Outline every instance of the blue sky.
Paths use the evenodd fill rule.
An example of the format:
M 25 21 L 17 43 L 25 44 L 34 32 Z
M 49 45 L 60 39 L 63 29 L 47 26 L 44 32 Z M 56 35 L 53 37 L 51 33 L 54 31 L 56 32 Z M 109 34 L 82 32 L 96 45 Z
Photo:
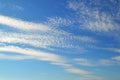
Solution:
M 0 0 L 0 80 L 120 80 L 120 75 L 119 77 L 120 71 L 120 31 L 120 0 Z

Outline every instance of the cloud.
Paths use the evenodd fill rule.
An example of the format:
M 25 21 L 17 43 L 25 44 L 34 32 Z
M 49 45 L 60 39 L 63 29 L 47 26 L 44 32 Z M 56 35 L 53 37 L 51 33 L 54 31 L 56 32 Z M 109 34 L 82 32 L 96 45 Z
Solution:
M 115 65 L 119 66 L 120 62 L 119 63 L 120 59 L 120 56 L 116 56 L 108 59 L 101 59 L 94 61 L 89 59 L 83 58 L 76 58 L 74 59 L 74 63 L 81 66 L 89 67 L 93 67 L 104 66 L 108 67 L 113 66 L 117 66 Z
M 101 77 L 95 76 L 91 76 L 91 75 L 87 77 L 81 77 L 74 80 L 105 80 Z
M 117 56 L 112 58 L 113 60 L 120 61 L 120 56 Z
M 93 43 L 97 41 L 97 40 L 94 39 L 94 38 L 86 36 L 75 36 L 74 34 L 66 32 L 66 31 L 59 29 L 57 29 L 53 28 L 46 24 L 47 25 L 40 23 L 35 23 L 22 20 L 1 15 L 0 18 L 0 24 L 4 25 L 8 25 L 3 27 L 8 27 L 17 29 L 21 31 L 25 31 L 23 32 L 25 33 L 15 32 L 14 33 L 10 31 L 11 32 L 6 32 L 1 30 L 0 34 L 1 38 L 0 42 L 11 43 L 20 43 L 34 46 L 39 47 L 44 47 L 42 46 L 46 47 L 51 46 L 60 47 L 69 48 L 71 46 L 75 47 L 79 47 L 81 45 L 77 44 L 74 44 L 74 41 L 78 42 L 82 42 L 84 43 L 88 42 L 89 43 Z M 60 22 L 58 19 L 58 23 L 55 24 L 57 24 L 61 23 L 61 25 L 64 21 L 66 24 L 66 20 L 64 20 L 60 18 Z M 51 23 L 53 23 L 52 21 Z M 55 26 L 54 24 L 53 26 Z
M 10 55 L 0 54 L 0 59 L 4 59 L 19 60 L 30 59 L 34 59 L 42 61 L 47 61 L 51 63 L 51 64 L 58 65 L 62 67 L 67 71 L 71 73 L 82 75 L 87 74 L 88 74 L 90 73 L 86 71 L 81 69 L 75 68 L 74 69 L 73 65 L 67 63 L 69 62 L 65 60 L 66 59 L 62 57 L 62 56 L 51 53 L 45 52 L 40 51 L 31 49 L 29 48 L 30 49 L 26 48 L 22 48 L 15 46 L 3 46 L 5 47 L 0 47 L 0 52 L 3 52 L 1 53 L 6 52 L 14 52 L 12 53 L 22 54 L 20 55 Z
M 22 60 L 31 59 L 35 59 L 31 56 L 27 56 L 21 55 L 5 55 L 4 53 L 0 53 L 0 59 L 4 59 L 13 60 Z
M 0 16 L 0 24 L 5 25 L 6 25 L 5 28 L 9 27 L 10 29 L 14 29 L 12 28 L 19 30 L 19 32 L 15 31 L 8 31 L 1 29 L 0 32 L 0 38 L 1 36 L 0 43 L 1 43 L 0 47 L 0 51 L 2 54 L 0 55 L 1 57 L 1 59 L 21 60 L 28 59 L 34 59 L 42 61 L 46 61 L 50 63 L 51 64 L 61 66 L 65 70 L 70 73 L 81 75 L 86 75 L 86 76 L 91 74 L 92 75 L 89 71 L 81 69 L 80 69 L 76 67 L 72 64 L 70 64 L 68 59 L 65 59 L 67 58 L 60 55 L 62 54 L 58 55 L 53 51 L 52 53 L 46 52 L 48 51 L 44 52 L 36 49 L 40 48 L 39 49 L 43 48 L 47 50 L 52 46 L 53 47 L 68 48 L 72 48 L 80 50 L 80 44 L 74 44 L 74 42 L 79 43 L 77 42 L 84 43 L 88 43 L 86 44 L 93 42 L 91 43 L 98 41 L 93 38 L 88 36 L 76 36 L 73 34 L 61 29 L 50 27 L 52 26 L 48 24 L 36 23 L 30 22 L 18 19 L 5 16 L 1 15 Z M 58 22 L 55 23 L 59 25 L 58 26 L 64 23 L 64 25 L 68 25 L 65 23 L 67 22 L 65 19 L 57 18 L 55 20 Z M 2 52 L 10 52 L 15 53 L 20 55 L 6 55 Z M 34 49 L 32 49 L 29 47 L 27 46 L 30 46 Z M 21 44 L 22 46 L 18 45 Z M 24 48 L 21 47 L 25 46 L 24 47 Z M 58 21 L 56 20 L 57 19 L 58 19 Z M 54 22 L 54 20 L 52 21 Z M 54 24 L 53 26 L 55 26 Z
M 12 10 L 16 11 L 20 11 L 19 12 L 24 10 L 24 6 L 23 8 L 22 6 L 17 4 L 18 5 L 14 4 L 10 3 L 12 2 L 5 2 L 7 3 L 1 2 L 0 3 L 0 9 L 4 9 L 11 10 L 12 12 Z
M 108 50 L 113 51 L 119 53 L 120 53 L 120 49 L 118 48 L 105 48 Z
M 113 57 L 109 59 L 101 59 L 99 62 L 100 66 L 120 66 L 120 56 L 117 56 Z
M 37 32 L 37 30 L 42 31 L 47 31 L 52 30 L 50 28 L 45 25 L 42 24 L 29 22 L 20 20 L 21 19 L 17 19 L 11 18 L 6 16 L 0 15 L 0 24 L 6 25 L 13 28 L 23 30 L 27 30 L 32 31 L 36 30 Z
M 79 65 L 86 66 L 90 66 L 88 67 L 92 66 L 91 67 L 96 65 L 94 64 L 93 64 L 88 60 L 84 58 L 75 58 L 74 61 Z
M 74 64 L 81 67 L 85 67 L 89 68 L 92 67 L 109 66 L 107 67 L 116 65 L 120 61 L 119 56 L 117 56 L 107 59 L 101 59 L 97 61 L 97 59 L 95 62 L 88 59 L 82 58 L 78 58 L 74 59 L 75 64 L 74 62 L 73 64 L 68 61 L 69 57 L 67 56 L 62 56 L 60 55 L 65 53 L 64 49 L 66 49 L 67 48 L 70 53 L 76 52 L 79 53 L 83 53 L 82 50 L 86 50 L 86 44 L 88 48 L 88 45 L 92 46 L 91 44 L 97 43 L 99 41 L 95 39 L 99 37 L 99 36 L 96 37 L 86 32 L 87 30 L 91 32 L 102 32 L 100 33 L 107 32 L 111 32 L 114 37 L 114 33 L 112 33 L 112 31 L 117 30 L 119 31 L 118 25 L 114 20 L 113 16 L 110 14 L 103 11 L 102 11 L 101 7 L 103 4 L 101 6 L 97 7 L 96 6 L 92 7 L 90 6 L 96 4 L 96 2 L 91 0 L 90 4 L 86 5 L 86 0 L 72 0 L 68 1 L 68 8 L 71 9 L 74 13 L 68 17 L 58 17 L 60 16 L 54 17 L 49 17 L 46 22 L 41 23 L 37 23 L 23 20 L 6 16 L 0 15 L 0 24 L 2 25 L 6 25 L 5 28 L 16 29 L 13 31 L 9 31 L 3 30 L 1 27 L 0 36 L 0 50 L 1 54 L 0 55 L 0 59 L 20 60 L 31 59 L 35 59 L 41 61 L 46 61 L 50 63 L 50 64 L 57 65 L 61 67 L 65 70 L 70 73 L 77 74 L 83 77 L 77 80 L 102 80 L 102 79 L 96 76 L 89 71 L 85 70 L 81 68 L 77 68 Z M 57 50 L 57 48 L 63 49 L 64 53 L 57 55 L 54 50 L 58 51 Z M 13 9 L 23 10 L 22 6 L 14 5 Z M 4 52 L 11 52 L 19 54 L 17 55 L 5 55 Z M 42 49 L 49 50 L 50 47 L 53 51 L 50 53 L 46 51 L 46 52 L 37 49 Z M 112 50 L 119 53 L 120 51 L 119 49 L 110 49 Z M 62 30 L 63 27 L 68 30 Z M 27 46 L 31 46 L 33 48 L 31 48 Z M 99 43 L 100 44 L 102 45 L 104 43 Z M 19 44 L 22 45 L 20 48 Z M 80 31 L 82 35 L 79 34 Z M 21 48 L 24 46 L 26 48 Z M 68 31 L 70 28 L 70 32 Z M 74 31 L 76 32 L 72 32 L 72 30 Z M 73 52 L 70 50 L 74 50 Z M 15 31 L 18 30 L 19 32 Z M 92 49 L 95 50 L 95 49 L 96 48 Z
M 91 74 L 87 71 L 82 70 L 75 68 L 67 68 L 66 70 L 71 73 L 78 74 L 86 74 L 84 75 Z
M 20 33 L 6 32 L 0 31 L 0 35 L 1 37 L 0 42 L 5 43 L 10 43 L 19 44 L 17 43 L 22 44 L 30 45 L 36 47 L 44 47 L 52 45 L 57 44 L 57 41 L 55 41 L 55 39 L 58 40 L 58 42 L 60 42 L 60 38 L 59 40 L 53 36 L 51 35 L 52 36 L 47 35 L 35 34 L 26 34 Z
M 114 65 L 114 62 L 111 60 L 105 59 L 101 59 L 99 62 L 100 65 L 106 66 L 110 66 Z
M 25 55 L 37 57 L 36 58 L 38 57 L 40 60 L 46 61 L 50 61 L 52 63 L 62 63 L 60 62 L 64 63 L 64 59 L 57 55 L 53 54 L 46 53 L 44 52 L 31 49 L 24 49 L 19 47 L 11 46 L 3 46 L 5 47 L 0 47 L 0 51 L 13 52 L 14 52 Z
M 118 29 L 118 25 L 113 19 L 113 17 L 109 14 L 108 14 L 105 12 L 100 11 L 99 9 L 103 7 L 102 6 L 96 7 L 89 7 L 85 2 L 87 1 L 82 2 L 84 1 L 78 0 L 74 0 L 76 1 L 69 1 L 68 4 L 68 8 L 73 10 L 77 16 L 76 19 L 79 21 L 76 21 L 77 24 L 78 22 L 81 27 L 79 28 L 87 29 L 92 31 L 101 32 L 107 32 L 114 31 L 114 30 Z M 92 0 L 90 5 L 92 6 L 95 5 L 96 2 L 92 3 Z
M 53 27 L 57 27 L 60 26 L 58 27 L 63 26 L 68 26 L 73 24 L 73 21 L 68 18 L 56 17 L 48 17 L 46 24 L 48 24 L 52 26 Z

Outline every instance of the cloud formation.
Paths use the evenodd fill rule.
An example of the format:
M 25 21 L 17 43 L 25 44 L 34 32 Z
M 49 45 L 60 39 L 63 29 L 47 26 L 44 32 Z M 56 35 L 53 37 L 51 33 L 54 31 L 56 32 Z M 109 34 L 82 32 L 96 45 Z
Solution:
M 6 25 L 11 27 L 14 28 L 22 30 L 31 30 L 32 31 L 33 30 L 46 31 L 50 30 L 50 28 L 42 24 L 40 24 L 29 22 L 16 19 L 5 16 L 0 15 L 0 24 Z
M 83 2 L 82 0 L 77 0 L 73 1 L 69 1 L 68 4 L 68 8 L 72 9 L 75 13 L 77 16 L 78 17 L 76 17 L 78 21 L 76 22 L 79 23 L 81 27 L 79 28 L 84 28 L 92 31 L 99 32 L 106 32 L 113 31 L 117 29 L 118 29 L 118 25 L 114 20 L 111 15 L 107 14 L 108 13 L 102 12 L 99 8 L 99 7 L 102 8 L 101 6 L 97 7 L 92 7 L 92 6 L 97 4 L 98 3 L 94 1 L 90 1 L 91 3 L 87 5 L 86 6 L 86 1 Z
M 68 33 L 61 30 L 61 31 L 56 29 L 52 29 L 51 27 L 40 23 L 36 23 L 25 21 L 18 19 L 13 18 L 1 15 L 0 18 L 0 24 L 5 25 L 7 25 L 3 27 L 8 27 L 20 30 L 21 32 L 12 31 L 6 32 L 6 31 L 1 29 L 0 34 L 1 39 L 0 40 L 1 45 L 0 46 L 0 59 L 20 60 L 31 59 L 35 59 L 37 60 L 50 62 L 51 64 L 58 65 L 64 68 L 67 72 L 82 75 L 86 75 L 91 74 L 88 71 L 80 69 L 75 67 L 71 64 L 69 64 L 69 60 L 67 60 L 62 56 L 58 55 L 54 53 L 51 53 L 38 50 L 36 48 L 44 48 L 50 46 L 61 46 L 66 47 L 72 44 L 64 43 L 67 41 L 65 40 L 72 39 L 69 41 L 74 40 L 79 40 L 84 42 L 84 40 L 89 42 L 90 40 L 94 41 L 94 39 L 87 37 L 83 36 L 73 36 L 73 35 Z M 5 52 L 16 53 L 16 55 L 6 55 L 4 54 Z M 18 46 L 15 44 L 20 44 L 26 46 L 26 47 L 28 48 L 23 48 L 22 46 Z M 32 48 L 28 47 L 27 46 L 29 45 L 35 48 L 34 49 L 30 49 Z M 70 35 L 73 37 L 68 37 Z M 75 47 L 73 43 L 72 45 L 74 47 Z M 68 40 L 67 42 L 69 42 Z
M 94 70 L 89 71 L 89 70 L 95 68 L 93 67 L 98 68 L 102 66 L 110 67 L 115 66 L 120 66 L 120 55 L 117 53 L 120 53 L 119 45 L 120 41 L 119 23 L 120 17 L 120 8 L 114 6 L 119 2 L 112 0 L 103 1 L 99 0 L 69 0 L 67 4 L 67 8 L 71 13 L 66 16 L 58 16 L 48 17 L 46 21 L 41 23 L 37 23 L 24 20 L 7 16 L 1 15 L 0 16 L 0 26 L 1 24 L 0 33 L 0 59 L 19 60 L 33 59 L 41 61 L 46 61 L 50 63 L 51 64 L 56 65 L 63 68 L 65 70 L 70 73 L 79 75 L 82 77 L 77 79 L 80 80 L 102 80 L 102 78 L 94 75 L 94 71 Z M 16 9 L 22 10 L 23 8 L 22 7 L 17 5 L 13 5 L 13 8 Z M 98 60 L 92 60 L 96 55 Z M 83 58 L 87 56 L 90 58 Z M 1 6 L 0 4 L 0 8 L 4 6 L 3 5 Z M 5 54 L 6 52 L 11 54 Z M 14 55 L 10 53 L 15 53 Z M 95 73 L 99 75 L 98 73 L 99 72 Z M 104 8 L 106 9 L 108 10 L 104 10 Z M 109 53 L 110 55 L 106 54 Z M 76 53 L 78 54 L 73 54 Z M 77 68 L 80 67 L 82 68 Z

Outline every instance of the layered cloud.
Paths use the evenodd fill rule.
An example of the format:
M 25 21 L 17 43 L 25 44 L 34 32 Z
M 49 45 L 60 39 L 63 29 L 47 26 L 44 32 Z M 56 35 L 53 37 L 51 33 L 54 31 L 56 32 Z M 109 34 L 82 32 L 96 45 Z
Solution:
M 97 41 L 92 38 L 87 36 L 76 36 L 72 34 L 62 30 L 54 29 L 53 27 L 40 23 L 36 23 L 25 21 L 18 19 L 5 16 L 1 15 L 0 18 L 0 24 L 2 25 L 6 25 L 3 27 L 14 29 L 14 30 L 14 31 L 7 31 L 1 28 L 0 35 L 1 39 L 0 40 L 0 59 L 20 60 L 30 59 L 34 59 L 42 61 L 46 61 L 50 63 L 51 64 L 57 65 L 63 67 L 64 69 L 65 70 L 70 73 L 86 76 L 89 75 L 91 75 L 91 71 L 90 73 L 89 71 L 77 68 L 72 64 L 69 63 L 69 58 L 64 57 L 55 53 L 52 53 L 45 51 L 38 50 L 37 48 L 41 49 L 42 48 L 49 49 L 49 46 L 57 47 L 61 47 L 66 48 L 75 47 L 79 49 L 80 47 L 80 46 L 69 42 L 74 41 L 72 42 L 76 41 L 86 42 L 90 43 L 93 42 L 93 43 Z M 14 54 L 5 54 L 6 52 L 9 53 L 16 53 Z M 15 30 L 18 30 L 19 30 L 19 32 L 15 31 Z M 32 46 L 34 48 L 32 48 L 28 46 Z M 58 22 L 57 24 L 59 24 Z
M 119 40 L 119 24 L 114 21 L 119 19 L 117 17 L 113 18 L 113 16 L 105 11 L 101 11 L 101 7 L 102 9 L 104 8 L 100 5 L 96 7 L 92 5 L 96 5 L 99 1 L 97 2 L 90 0 L 91 4 L 86 4 L 86 1 L 78 0 L 70 0 L 72 1 L 68 1 L 67 8 L 73 12 L 73 14 L 71 15 L 67 15 L 70 17 L 59 17 L 61 16 L 51 17 L 47 18 L 46 22 L 41 23 L 37 23 L 23 20 L 2 15 L 0 15 L 0 25 L 3 25 L 0 29 L 0 59 L 20 60 L 31 59 L 35 59 L 41 61 L 46 61 L 50 63 L 50 64 L 57 65 L 61 67 L 65 70 L 70 73 L 77 74 L 83 77 L 77 80 L 103 80 L 99 77 L 94 75 L 94 71 L 89 71 L 82 68 L 78 68 L 75 66 L 89 67 L 112 66 L 117 65 L 117 67 L 120 63 L 120 57 L 118 53 L 117 56 L 115 56 L 104 58 L 98 59 L 100 60 L 93 61 L 90 59 L 83 58 L 82 56 L 78 56 L 78 54 L 74 55 L 73 57 L 66 56 L 65 52 L 66 48 L 70 53 L 84 53 L 84 55 L 88 51 L 89 54 L 86 55 L 94 54 L 97 55 L 97 50 L 100 51 L 104 50 L 105 51 L 113 51 L 119 53 L 120 53 L 120 49 L 118 48 L 112 48 L 117 44 L 113 42 L 112 44 L 108 41 L 111 41 L 112 43 L 112 39 L 115 38 L 115 40 Z M 106 47 L 106 45 L 105 44 L 108 46 L 115 45 L 111 48 L 105 48 L 100 49 L 98 45 Z M 57 54 L 56 50 L 61 50 L 63 49 L 63 53 L 59 54 Z M 104 36 L 103 32 L 104 33 L 110 35 L 108 36 Z M 72 57 L 73 59 L 72 59 L 74 63 L 70 63 Z M 99 33 L 97 32 L 101 33 L 99 35 L 95 34 L 96 32 Z M 14 55 L 9 53 L 16 53 Z M 19 8 L 21 7 L 17 6 L 15 7 Z M 7 30 L 8 27 L 11 30 Z M 10 54 L 9 55 L 4 53 L 8 53 Z M 118 17 L 119 13 L 117 13 Z M 100 40 L 96 40 L 100 38 Z M 107 42 L 107 43 L 103 44 L 105 43 L 103 42 Z M 110 39 L 108 38 L 111 37 Z M 82 51 L 87 51 L 85 52 Z
M 84 75 L 87 74 L 91 74 L 89 72 L 78 68 L 73 67 L 73 65 L 72 64 L 68 64 L 68 61 L 63 58 L 62 56 L 51 53 L 45 52 L 40 51 L 28 48 L 22 48 L 15 46 L 2 46 L 4 47 L 0 47 L 0 59 L 4 59 L 17 60 L 33 59 L 34 59 L 42 61 L 47 61 L 51 63 L 51 64 L 58 65 L 62 67 L 67 71 L 74 74 Z M 15 55 L 8 55 L 4 54 L 4 52 L 7 52 L 12 53 L 10 52 L 14 53 L 18 53 Z

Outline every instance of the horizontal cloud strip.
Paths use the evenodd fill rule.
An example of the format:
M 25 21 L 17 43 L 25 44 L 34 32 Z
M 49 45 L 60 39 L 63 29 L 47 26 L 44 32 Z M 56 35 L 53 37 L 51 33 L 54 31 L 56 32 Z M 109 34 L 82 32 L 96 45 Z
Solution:
M 22 30 L 33 30 L 46 31 L 51 30 L 48 26 L 41 24 L 29 22 L 18 19 L 16 19 L 8 17 L 1 15 L 0 16 L 0 24 L 6 25 L 11 27 L 14 28 Z
M 58 65 L 61 66 L 67 71 L 71 73 L 83 75 L 86 74 L 91 74 L 87 71 L 75 68 L 70 64 L 66 63 L 69 61 L 67 61 L 61 56 L 55 54 L 39 51 L 35 50 L 28 48 L 30 49 L 26 48 L 27 49 L 23 48 L 25 49 L 15 46 L 3 46 L 5 47 L 0 47 L 0 52 L 3 52 L 1 53 L 6 52 L 14 52 L 22 55 L 23 56 L 18 55 L 20 56 L 16 55 L 12 55 L 14 56 L 9 55 L 9 56 L 4 54 L 0 54 L 0 58 L 3 59 L 9 59 L 16 60 L 31 59 L 36 59 L 42 61 L 47 61 L 51 63 L 52 64 Z
M 5 16 L 0 15 L 0 24 L 4 25 L 8 25 L 4 27 L 8 27 L 13 28 L 20 30 L 21 32 L 10 32 L 12 31 L 6 32 L 6 31 L 1 29 L 0 31 L 0 35 L 1 39 L 0 40 L 0 44 L 4 44 L 1 46 L 0 45 L 0 50 L 1 54 L 0 55 L 0 59 L 4 59 L 19 60 L 30 59 L 34 59 L 42 61 L 46 61 L 50 63 L 51 64 L 57 65 L 63 67 L 66 71 L 70 73 L 82 75 L 86 76 L 92 74 L 88 71 L 77 68 L 71 64 L 69 63 L 68 58 L 66 59 L 65 57 L 58 55 L 54 53 L 45 52 L 38 50 L 34 49 L 27 47 L 29 48 L 23 48 L 20 46 L 15 46 L 15 44 L 24 44 L 22 45 L 27 46 L 29 45 L 35 48 L 44 48 L 48 49 L 49 46 L 57 47 L 68 48 L 75 48 L 80 49 L 80 45 L 78 44 L 74 44 L 74 42 L 80 42 L 88 43 L 88 42 L 92 43 L 97 42 L 96 40 L 90 37 L 86 36 L 76 36 L 71 33 L 69 33 L 65 31 L 58 29 L 60 30 L 56 29 L 58 28 L 54 29 L 48 25 L 46 25 L 39 23 L 35 23 L 22 20 Z M 5 55 L 4 52 L 11 52 L 15 53 L 20 54 L 22 55 Z M 5 44 L 9 44 L 9 46 L 7 45 Z M 23 32 L 24 30 L 24 33 L 21 33 Z M 66 24 L 66 21 L 65 22 Z M 34 32 L 31 32 L 32 31 Z

